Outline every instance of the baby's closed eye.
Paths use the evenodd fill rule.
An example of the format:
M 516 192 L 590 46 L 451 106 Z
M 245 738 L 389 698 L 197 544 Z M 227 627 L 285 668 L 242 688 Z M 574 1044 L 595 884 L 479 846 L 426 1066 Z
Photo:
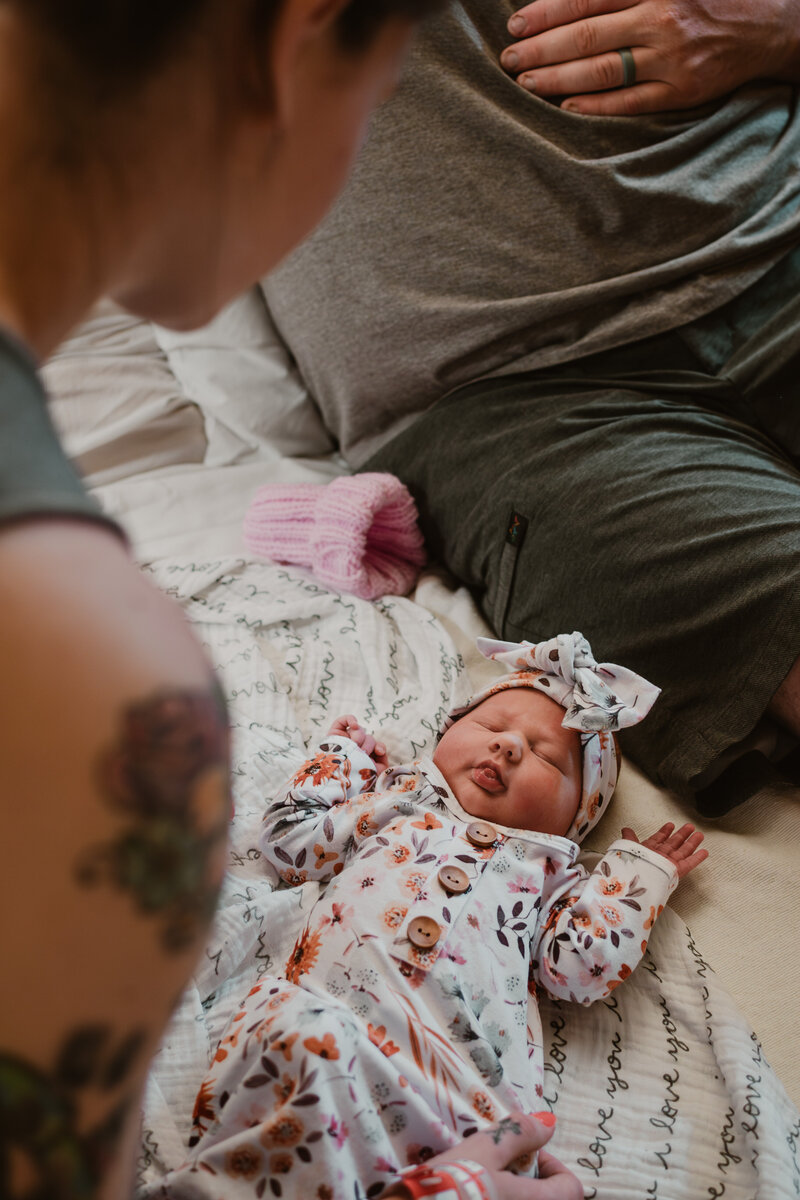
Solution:
M 563 773 L 563 767 L 552 757 L 551 757 L 541 749 L 537 749 L 536 745 L 532 743 L 531 748 L 537 755 L 540 759 L 557 770 Z

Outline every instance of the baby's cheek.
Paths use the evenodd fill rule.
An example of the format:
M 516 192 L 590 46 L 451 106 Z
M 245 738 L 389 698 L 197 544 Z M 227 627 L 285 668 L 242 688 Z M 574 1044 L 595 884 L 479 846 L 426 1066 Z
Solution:
M 492 811 L 490 807 L 487 803 L 483 802 L 481 797 L 476 798 L 464 793 L 465 789 L 458 789 L 450 787 L 461 807 L 467 813 L 471 816 L 482 818 L 486 818 L 492 816 Z
M 453 760 L 453 756 L 448 747 L 445 736 L 437 745 L 432 754 L 432 760 L 444 777 L 448 784 L 452 789 L 455 776 Z

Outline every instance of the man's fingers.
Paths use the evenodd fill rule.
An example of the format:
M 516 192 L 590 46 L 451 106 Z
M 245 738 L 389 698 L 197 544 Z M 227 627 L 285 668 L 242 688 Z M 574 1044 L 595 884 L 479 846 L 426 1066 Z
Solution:
M 591 0 L 535 0 L 535 2 L 522 7 L 508 20 L 507 27 L 511 35 L 518 38 L 534 36 L 540 33 L 595 16 L 606 15 L 610 9 L 621 10 L 634 6 L 639 0 Z
M 526 90 L 542 96 L 569 96 L 586 93 L 592 93 L 623 87 L 624 67 L 620 54 L 613 51 L 601 55 L 552 66 L 544 66 L 517 74 L 517 82 Z M 645 78 L 644 74 L 648 51 L 637 51 L 637 77 L 640 82 Z
M 514 75 L 524 71 L 587 59 L 626 47 L 631 46 L 634 36 L 630 28 L 629 14 L 622 13 L 559 27 L 513 43 L 501 52 L 500 61 L 502 66 Z
M 796 52 L 793 39 L 786 36 L 785 4 L 775 0 L 756 6 L 749 0 L 730 0 L 729 5 L 711 5 L 700 0 L 612 0 L 535 0 L 512 15 L 508 22 L 509 36 L 520 40 L 506 48 L 501 62 L 515 76 L 532 71 L 528 87 L 542 95 L 566 97 L 561 108 L 581 114 L 623 116 L 693 107 L 727 94 L 746 81 L 767 77 L 779 80 L 793 78 Z M 542 69 L 601 57 L 622 49 L 632 50 L 637 80 L 627 87 L 602 82 L 602 75 L 613 71 L 610 58 L 593 66 L 590 75 L 573 76 L 577 82 L 553 75 L 538 78 Z
M 628 116 L 672 110 L 690 106 L 691 101 L 683 102 L 673 86 L 662 82 L 647 82 L 627 88 L 598 93 L 594 95 L 577 95 L 569 97 L 562 102 L 560 107 L 568 111 L 589 115 Z

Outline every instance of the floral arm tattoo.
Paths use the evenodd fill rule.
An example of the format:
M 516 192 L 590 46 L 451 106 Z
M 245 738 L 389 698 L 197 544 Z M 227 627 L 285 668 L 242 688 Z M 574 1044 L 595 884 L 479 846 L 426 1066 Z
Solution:
M 44 1071 L 13 1055 L 0 1054 L 0 1196 L 31 1200 L 93 1200 L 103 1173 L 111 1162 L 133 1099 L 123 1086 L 144 1041 L 144 1030 L 136 1030 L 119 1038 L 107 1026 L 95 1025 L 74 1030 L 66 1039 L 50 1071 Z M 95 1089 L 101 1093 L 122 1092 L 109 1106 L 101 1122 L 87 1131 L 80 1128 L 79 1116 L 80 1098 Z
M 74 867 L 78 887 L 111 887 L 125 892 L 138 915 L 154 922 L 161 947 L 169 955 L 190 949 L 212 917 L 221 883 L 223 850 L 229 814 L 229 738 L 225 701 L 216 683 L 206 691 L 164 691 L 129 707 L 123 714 L 117 739 L 101 754 L 96 776 L 101 800 L 120 817 L 120 830 L 112 840 L 88 848 Z M 135 1094 L 129 1083 L 149 1034 L 145 1027 L 119 1031 L 106 1024 L 93 1022 L 66 1032 L 55 1061 L 43 1068 L 0 1046 L 0 1197 L 27 1200 L 93 1200 L 117 1152 L 120 1137 Z M 89 1095 L 103 1097 L 103 1118 L 90 1129 L 81 1118 L 81 1110 Z M 160 1022 L 165 1006 L 156 1004 Z
M 99 788 L 105 800 L 124 821 L 124 828 L 112 842 L 90 848 L 77 867 L 77 880 L 86 887 L 106 883 L 128 892 L 138 911 L 159 921 L 164 949 L 177 953 L 189 947 L 213 913 L 221 880 L 215 876 L 212 860 L 226 834 L 229 808 L 220 806 L 219 795 L 229 796 L 229 743 L 224 699 L 216 685 L 212 692 L 165 692 L 126 711 L 117 742 L 103 754 L 98 771 Z

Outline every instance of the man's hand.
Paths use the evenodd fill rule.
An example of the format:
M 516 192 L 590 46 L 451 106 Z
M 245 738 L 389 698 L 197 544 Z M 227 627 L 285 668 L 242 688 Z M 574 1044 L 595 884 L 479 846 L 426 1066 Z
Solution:
M 520 40 L 502 52 L 500 63 L 528 90 L 542 96 L 563 96 L 562 108 L 588 114 L 625 115 L 689 108 L 713 100 L 756 78 L 800 82 L 800 23 L 793 0 L 659 0 L 536 0 L 517 11 L 508 22 L 509 33 Z M 618 50 L 631 49 L 636 83 L 623 88 L 623 62 Z
M 376 766 L 382 770 L 388 768 L 387 750 L 384 744 L 378 741 L 362 727 L 355 716 L 348 714 L 337 718 L 327 733 L 349 738 L 353 741 L 375 762 Z
M 665 824 L 653 835 L 640 844 L 666 857 L 676 866 L 680 880 L 708 857 L 708 850 L 699 848 L 705 836 L 690 823 L 684 824 L 677 832 L 673 823 L 669 822 Z M 622 836 L 629 840 L 640 842 L 635 833 L 630 827 L 623 827 Z

